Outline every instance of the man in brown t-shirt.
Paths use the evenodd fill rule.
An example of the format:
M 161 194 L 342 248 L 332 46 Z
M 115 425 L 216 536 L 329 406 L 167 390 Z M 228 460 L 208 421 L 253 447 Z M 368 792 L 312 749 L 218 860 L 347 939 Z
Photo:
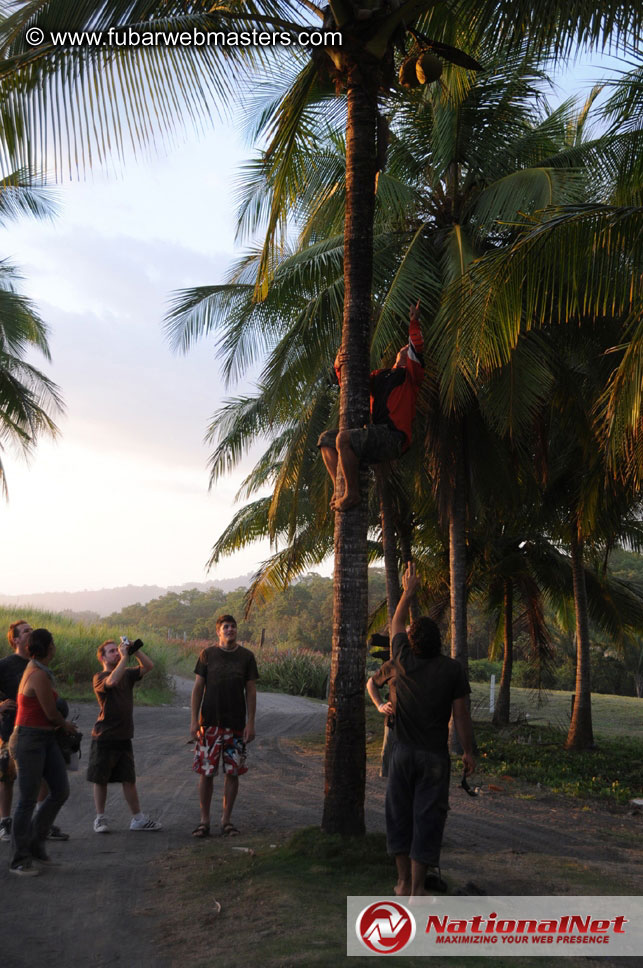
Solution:
M 218 643 L 202 651 L 195 668 L 195 682 L 192 693 L 190 735 L 196 740 L 193 770 L 199 774 L 200 822 L 192 834 L 199 839 L 210 834 L 210 810 L 213 791 L 213 779 L 222 761 L 224 776 L 223 806 L 221 820 L 221 834 L 232 837 L 240 832 L 231 821 L 231 814 L 238 791 L 239 776 L 246 772 L 246 744 L 255 739 L 256 687 L 258 672 L 254 654 L 237 642 L 237 623 L 232 615 L 220 615 L 216 623 Z
M 163 826 L 141 812 L 137 789 L 132 743 L 134 729 L 133 720 L 133 688 L 153 667 L 153 661 L 140 649 L 139 640 L 135 641 L 137 668 L 127 668 L 131 647 L 127 639 L 122 639 L 119 646 L 112 639 L 102 643 L 97 652 L 97 657 L 103 668 L 93 679 L 94 691 L 100 707 L 100 713 L 93 730 L 87 775 L 87 779 L 94 784 L 94 799 L 97 813 L 94 823 L 94 832 L 101 834 L 110 832 L 105 814 L 108 783 L 121 783 L 124 797 L 132 813 L 131 830 L 159 831 Z

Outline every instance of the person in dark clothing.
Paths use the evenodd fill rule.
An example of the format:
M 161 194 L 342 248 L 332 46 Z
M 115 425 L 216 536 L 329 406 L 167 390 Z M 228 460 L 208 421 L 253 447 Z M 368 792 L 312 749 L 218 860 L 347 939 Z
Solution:
M 239 788 L 239 777 L 247 772 L 246 759 L 246 747 L 255 737 L 256 697 L 256 682 L 259 677 L 254 654 L 237 642 L 237 624 L 233 615 L 223 614 L 216 619 L 217 643 L 201 652 L 195 667 L 195 680 L 191 701 L 190 735 L 195 741 L 194 771 L 199 774 L 200 822 L 191 834 L 198 839 L 208 837 L 210 833 L 210 815 L 214 777 L 221 768 L 224 775 L 223 798 L 220 832 L 225 836 L 236 836 L 240 832 L 230 819 Z
M 93 825 L 94 833 L 109 834 L 110 827 L 105 816 L 105 810 L 109 783 L 120 783 L 127 804 L 131 812 L 130 831 L 161 831 L 162 825 L 141 812 L 137 788 L 132 742 L 134 732 L 133 713 L 133 690 L 136 684 L 153 669 L 153 661 L 142 651 L 140 639 L 134 642 L 137 667 L 127 668 L 131 644 L 125 639 L 118 645 L 111 639 L 100 644 L 97 655 L 103 669 L 93 677 L 93 687 L 101 711 L 92 732 L 87 778 L 93 785 L 96 814 Z
M 404 590 L 392 621 L 392 656 L 371 679 L 377 689 L 395 678 L 394 738 L 390 761 L 386 801 L 387 849 L 395 857 L 398 875 L 395 893 L 401 896 L 424 896 L 427 870 L 439 867 L 441 845 L 448 807 L 450 760 L 448 749 L 448 725 L 452 712 L 458 736 L 464 751 L 462 758 L 466 775 L 474 771 L 473 733 L 467 700 L 470 690 L 464 671 L 457 661 L 442 655 L 439 628 L 429 617 L 422 617 L 412 623 L 407 635 L 406 624 L 410 602 L 419 585 L 413 563 L 409 563 L 403 578 Z
M 343 430 L 328 430 L 321 434 L 317 443 L 327 470 L 333 482 L 334 491 L 330 504 L 333 510 L 346 511 L 360 503 L 359 484 L 359 461 L 374 464 L 399 458 L 410 447 L 412 423 L 415 411 L 418 392 L 424 376 L 423 339 L 419 321 L 419 302 L 410 309 L 409 342 L 400 349 L 393 367 L 374 371 L 370 374 L 370 406 L 371 422 L 366 427 Z M 336 492 L 336 480 L 339 468 L 345 483 L 344 494 L 338 499 Z M 337 380 L 341 385 L 341 366 L 339 352 L 334 364 Z
M 18 767 L 19 800 L 12 828 L 12 858 L 9 872 L 21 876 L 35 876 L 40 872 L 33 864 L 34 860 L 44 864 L 52 863 L 45 849 L 45 840 L 59 811 L 69 795 L 69 787 L 65 762 L 56 734 L 57 729 L 73 735 L 77 727 L 66 719 L 57 706 L 57 693 L 53 687 L 54 678 L 49 666 L 55 654 L 55 643 L 49 630 L 41 628 L 29 632 L 27 647 L 30 658 L 18 687 L 15 728 L 10 741 L 11 750 Z M 34 815 L 37 796 L 44 778 L 50 791 Z
M 33 627 L 25 620 L 17 620 L 11 623 L 7 635 L 8 641 L 14 653 L 0 660 L 0 842 L 10 842 L 12 826 L 11 812 L 14 784 L 17 773 L 16 763 L 9 749 L 9 740 L 14 729 L 17 706 L 16 701 L 19 685 L 30 658 L 28 650 L 28 640 Z M 65 841 L 69 839 L 69 834 L 65 833 L 56 825 L 52 826 L 46 838 L 52 840 Z M 49 792 L 46 782 L 43 781 L 38 798 L 39 805 L 45 800 Z M 64 700 L 58 699 L 57 704 L 65 719 L 68 714 L 68 706 Z

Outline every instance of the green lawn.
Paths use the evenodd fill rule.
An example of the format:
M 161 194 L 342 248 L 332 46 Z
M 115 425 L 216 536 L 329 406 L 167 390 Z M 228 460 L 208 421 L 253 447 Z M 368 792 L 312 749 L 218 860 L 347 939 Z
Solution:
M 635 739 L 643 740 L 643 698 L 595 694 L 592 698 L 592 717 L 595 736 L 615 737 L 620 735 Z M 529 722 L 557 728 L 567 732 L 570 720 L 572 693 L 567 691 L 552 691 L 543 693 L 540 703 L 537 695 L 531 689 L 511 688 L 511 720 L 525 719 Z M 471 682 L 472 694 L 472 713 L 475 720 L 482 721 L 492 721 L 489 709 L 489 684 Z M 496 682 L 496 696 L 498 687 Z

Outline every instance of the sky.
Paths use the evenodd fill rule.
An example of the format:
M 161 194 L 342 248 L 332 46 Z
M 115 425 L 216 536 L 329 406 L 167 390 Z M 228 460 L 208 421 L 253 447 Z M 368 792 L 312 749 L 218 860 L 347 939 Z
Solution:
M 42 439 L 28 461 L 8 447 L 2 455 L 9 491 L 8 503 L 0 499 L 0 595 L 104 588 L 132 584 L 177 584 L 238 576 L 254 570 L 269 553 L 267 543 L 251 546 L 206 572 L 211 547 L 234 513 L 234 498 L 251 460 L 209 492 L 207 462 L 211 447 L 203 439 L 212 414 L 230 391 L 222 387 L 212 340 L 199 342 L 186 356 L 171 352 L 161 326 L 171 292 L 183 287 L 221 282 L 239 247 L 234 242 L 234 180 L 240 164 L 250 153 L 232 127 L 220 125 L 205 136 L 188 136 L 184 145 L 149 160 L 129 160 L 119 177 L 99 171 L 88 172 L 85 181 L 56 185 L 59 213 L 53 222 L 22 218 L 0 229 L 0 259 L 9 259 L 21 272 L 20 291 L 30 297 L 50 329 L 51 362 L 30 357 L 61 389 L 66 407 L 57 441 Z M 561 93 L 587 88 L 599 73 L 598 58 L 574 66 L 562 81 Z
M 247 153 L 232 129 L 220 129 L 150 162 L 129 162 L 121 178 L 95 173 L 84 182 L 56 186 L 60 212 L 55 220 L 44 222 L 23 218 L 0 231 L 0 255 L 20 268 L 20 291 L 31 298 L 50 329 L 51 361 L 30 357 L 62 390 L 67 412 L 57 421 L 61 432 L 57 441 L 41 440 L 28 462 L 8 448 L 3 455 L 10 501 L 0 504 L 0 530 L 4 550 L 0 572 L 0 594 L 110 587 L 125 584 L 172 584 L 245 574 L 269 551 L 257 547 L 207 574 L 205 568 L 212 544 L 232 515 L 234 496 L 244 474 L 228 476 L 209 493 L 207 461 L 211 448 L 202 441 L 211 416 L 225 395 L 212 342 L 201 342 L 185 356 L 172 352 L 163 334 L 162 321 L 171 292 L 182 287 L 221 282 L 234 254 L 234 206 L 232 186 L 236 168 Z

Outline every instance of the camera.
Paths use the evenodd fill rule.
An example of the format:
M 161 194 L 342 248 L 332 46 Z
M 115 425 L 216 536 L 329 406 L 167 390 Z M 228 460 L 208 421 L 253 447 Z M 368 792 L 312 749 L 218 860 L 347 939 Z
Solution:
M 126 645 L 128 653 L 130 656 L 140 649 L 143 645 L 142 640 L 138 639 L 131 643 L 127 636 L 123 635 L 120 639 L 121 644 Z

